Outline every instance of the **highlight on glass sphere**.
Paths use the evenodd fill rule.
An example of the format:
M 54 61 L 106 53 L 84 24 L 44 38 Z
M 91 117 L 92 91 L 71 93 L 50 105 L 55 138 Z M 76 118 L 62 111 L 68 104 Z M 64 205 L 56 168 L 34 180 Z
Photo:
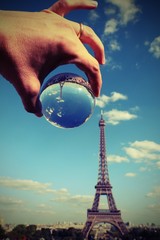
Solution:
M 95 104 L 95 98 L 93 94 L 89 83 L 80 76 L 72 73 L 62 73 L 54 76 L 49 79 L 42 87 L 40 94 L 40 99 L 42 106 L 42 112 L 44 116 L 47 120 L 49 122 L 53 125 L 60 128 L 74 128 L 79 126 L 86 122 L 91 116 L 93 112 Z

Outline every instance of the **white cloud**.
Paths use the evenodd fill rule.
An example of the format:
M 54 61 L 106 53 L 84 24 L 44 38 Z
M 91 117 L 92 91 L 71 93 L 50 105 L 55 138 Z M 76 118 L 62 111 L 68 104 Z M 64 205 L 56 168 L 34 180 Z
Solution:
M 15 189 L 26 191 L 31 191 L 42 194 L 52 193 L 53 194 L 61 194 L 63 195 L 68 194 L 68 190 L 64 188 L 57 190 L 56 190 L 52 188 L 51 187 L 52 184 L 50 183 L 44 183 L 36 181 L 31 180 L 19 179 L 15 179 L 3 177 L 0 177 L 0 186 Z
M 107 15 L 111 15 L 116 13 L 116 9 L 112 7 L 108 8 L 110 7 L 108 7 L 104 9 L 104 13 Z
M 96 21 L 99 17 L 99 16 L 95 10 L 91 10 L 89 13 L 89 19 L 92 21 Z
M 71 197 L 70 200 L 74 202 L 83 203 L 89 203 L 93 201 L 93 196 L 87 195 L 75 195 Z
M 69 195 L 71 196 L 59 197 L 55 199 L 53 199 L 53 201 L 60 202 L 65 202 L 77 204 L 82 204 L 82 203 L 86 204 L 94 202 L 93 201 L 93 196 L 87 195 L 72 195 L 74 196 Z
M 55 215 L 55 211 L 54 213 L 53 209 L 49 209 L 51 210 L 35 210 L 35 213 L 42 215 L 47 215 L 47 216 L 51 215 Z
M 157 37 L 152 41 L 150 45 L 149 52 L 153 54 L 153 56 L 157 58 L 158 60 L 160 57 L 160 36 Z
M 136 141 L 132 143 L 129 144 L 129 147 L 125 147 L 124 149 L 127 155 L 132 158 L 136 160 L 137 162 L 155 160 L 159 162 L 160 160 L 160 144 L 156 143 L 152 141 L 145 140 L 143 141 Z
M 104 116 L 109 124 L 116 125 L 120 123 L 121 121 L 125 121 L 132 120 L 138 117 L 137 116 L 137 115 L 129 113 L 128 111 L 122 111 L 115 109 L 110 110 L 112 111 L 108 111 L 104 113 Z
M 97 98 L 96 99 L 96 105 L 100 107 L 100 108 L 104 108 L 109 102 L 110 97 L 106 96 L 107 95 L 103 95 Z
M 107 64 L 106 65 L 112 70 L 121 70 L 122 68 L 122 66 L 114 61 L 114 59 L 110 56 L 108 56 L 107 59 Z
M 144 43 L 145 46 L 149 46 L 150 44 L 150 42 L 146 40 Z
M 54 199 L 52 199 L 52 201 L 69 203 L 74 205 L 81 204 L 91 204 L 93 201 L 93 197 L 95 196 L 85 195 L 71 195 L 66 188 L 64 188 L 57 190 L 50 188 L 51 184 L 49 183 L 43 183 L 31 180 L 24 180 L 1 177 L 0 178 L 0 187 L 4 187 L 14 189 L 25 191 L 32 191 L 38 193 L 44 193 L 42 194 L 53 193 L 54 195 Z M 3 205 L 11 206 L 13 207 L 23 203 L 21 200 L 16 200 L 11 198 L 1 197 L 0 198 L 0 203 L 3 207 Z M 43 203 L 42 203 L 37 206 L 39 208 L 36 210 L 36 213 L 46 214 L 50 212 L 53 212 L 50 214 L 54 214 L 54 211 L 50 211 L 50 207 L 47 205 Z
M 152 141 L 145 140 L 143 141 L 136 141 L 131 144 L 131 146 L 141 149 L 145 149 L 149 151 L 159 151 L 160 153 L 160 144 L 158 144 Z
M 8 206 L 9 204 L 9 206 L 14 205 L 18 205 L 18 206 L 23 203 L 21 200 L 14 199 L 10 197 L 0 196 L 0 205 L 4 206 Z
M 136 175 L 136 173 L 130 172 L 129 172 L 124 175 L 127 177 L 135 177 Z
M 112 4 L 117 7 L 119 11 L 119 15 L 117 16 L 119 16 L 120 24 L 125 25 L 127 25 L 129 22 L 134 21 L 136 20 L 137 14 L 137 13 L 141 11 L 140 10 L 135 4 L 134 0 L 109 0 L 105 1 L 108 2 Z
M 118 31 L 121 26 L 125 26 L 126 25 L 130 22 L 135 22 L 137 19 L 137 13 L 141 12 L 140 11 L 140 10 L 135 4 L 134 0 L 106 0 L 106 3 L 109 3 L 113 5 L 107 9 L 104 10 L 105 14 L 109 15 L 113 14 L 111 15 L 115 14 L 116 17 L 115 18 L 113 17 L 106 22 L 104 30 L 104 36 L 107 36 L 113 34 Z
M 40 193 L 46 193 L 48 191 L 52 192 L 53 191 L 54 193 L 54 190 L 49 188 L 49 186 L 52 184 L 48 183 L 43 183 L 31 180 L 14 179 L 2 177 L 0 177 L 0 186 L 12 188 L 21 190 L 34 191 Z
M 135 112 L 139 111 L 140 108 L 137 106 L 133 107 L 129 109 L 133 112 Z
M 151 170 L 147 167 L 141 167 L 140 166 L 139 171 L 144 172 L 149 171 Z
M 158 168 L 159 170 L 160 168 L 160 162 L 159 160 L 156 164 Z
M 128 98 L 127 96 L 117 92 L 111 92 L 111 96 L 108 96 L 104 95 L 104 94 L 96 99 L 96 105 L 102 108 L 103 108 L 110 102 L 115 102 L 121 100 L 127 100 Z
M 114 39 L 110 41 L 109 46 L 110 50 L 113 51 L 120 51 L 121 50 L 121 46 L 120 45 L 117 41 L 118 40 L 114 40 Z
M 126 158 L 128 157 L 125 157 L 117 155 L 108 155 L 108 159 L 107 157 L 108 161 L 109 162 L 120 163 L 124 162 L 128 162 L 130 161 Z
M 155 213 L 160 212 L 160 204 L 152 204 L 147 207 L 150 209 L 152 210 L 150 211 L 154 211 L 157 212 Z
M 114 102 L 115 102 L 119 100 L 126 100 L 129 98 L 127 96 L 117 92 L 112 92 L 111 95 L 111 101 Z
M 153 191 L 148 193 L 147 192 L 147 197 L 160 197 L 160 186 L 155 186 L 157 187 L 154 187 Z
M 106 22 L 104 31 L 104 35 L 107 36 L 116 32 L 117 30 L 118 32 L 118 23 L 116 19 L 113 18 L 111 19 Z

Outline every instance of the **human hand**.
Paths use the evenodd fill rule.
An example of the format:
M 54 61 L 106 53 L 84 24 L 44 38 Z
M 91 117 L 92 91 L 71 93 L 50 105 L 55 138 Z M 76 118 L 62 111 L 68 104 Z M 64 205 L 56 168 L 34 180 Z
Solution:
M 41 111 L 41 105 L 39 101 L 39 95 L 40 87 L 45 77 L 54 69 L 59 65 L 71 63 L 75 64 L 86 73 L 91 84 L 94 94 L 98 96 L 101 86 L 101 76 L 99 68 L 99 63 L 103 63 L 104 59 L 104 51 L 102 43 L 93 31 L 93 30 L 86 26 L 81 39 L 78 39 L 79 28 L 79 24 L 65 19 L 57 14 L 47 14 L 43 12 L 32 13 L 26 12 L 13 12 L 1 11 L 0 16 L 0 58 L 1 62 L 0 67 L 0 73 L 13 84 L 22 99 L 25 109 L 29 112 L 35 113 L 38 116 L 42 116 Z M 88 43 L 94 50 L 96 59 L 88 53 L 88 52 L 82 43 Z M 68 13 L 72 8 L 67 8 Z M 63 11 L 63 16 L 67 13 Z

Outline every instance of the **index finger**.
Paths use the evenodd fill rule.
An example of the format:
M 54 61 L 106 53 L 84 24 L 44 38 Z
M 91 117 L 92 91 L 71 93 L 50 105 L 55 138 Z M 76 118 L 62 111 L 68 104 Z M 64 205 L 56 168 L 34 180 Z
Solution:
M 68 63 L 71 63 L 76 64 L 78 68 L 85 72 L 86 76 L 87 76 L 92 89 L 95 96 L 97 97 L 100 95 L 100 91 L 102 86 L 102 79 L 99 64 L 97 60 L 91 55 L 80 41 L 78 42 L 77 40 L 77 44 L 75 46 L 75 57 Z

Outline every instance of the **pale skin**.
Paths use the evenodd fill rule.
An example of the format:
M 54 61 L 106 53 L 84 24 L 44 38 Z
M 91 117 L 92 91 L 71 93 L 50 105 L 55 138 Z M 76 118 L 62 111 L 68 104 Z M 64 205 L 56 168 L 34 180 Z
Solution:
M 0 74 L 6 79 L 11 82 L 20 96 L 25 109 L 29 112 L 33 113 L 38 116 L 42 116 L 41 109 L 41 105 L 39 101 L 39 91 L 45 77 L 53 70 L 57 67 L 64 64 L 74 64 L 83 71 L 84 71 L 91 85 L 95 96 L 99 96 L 102 82 L 99 64 L 105 64 L 105 57 L 103 44 L 93 30 L 89 26 L 84 26 L 84 31 L 80 38 L 78 36 L 80 29 L 79 23 L 67 20 L 63 17 L 72 10 L 79 9 L 93 9 L 97 7 L 97 2 L 90 0 L 59 0 L 48 9 L 53 12 L 28 12 L 6 11 L 0 11 Z M 89 44 L 94 52 L 94 57 L 89 53 L 83 44 L 85 43 Z

